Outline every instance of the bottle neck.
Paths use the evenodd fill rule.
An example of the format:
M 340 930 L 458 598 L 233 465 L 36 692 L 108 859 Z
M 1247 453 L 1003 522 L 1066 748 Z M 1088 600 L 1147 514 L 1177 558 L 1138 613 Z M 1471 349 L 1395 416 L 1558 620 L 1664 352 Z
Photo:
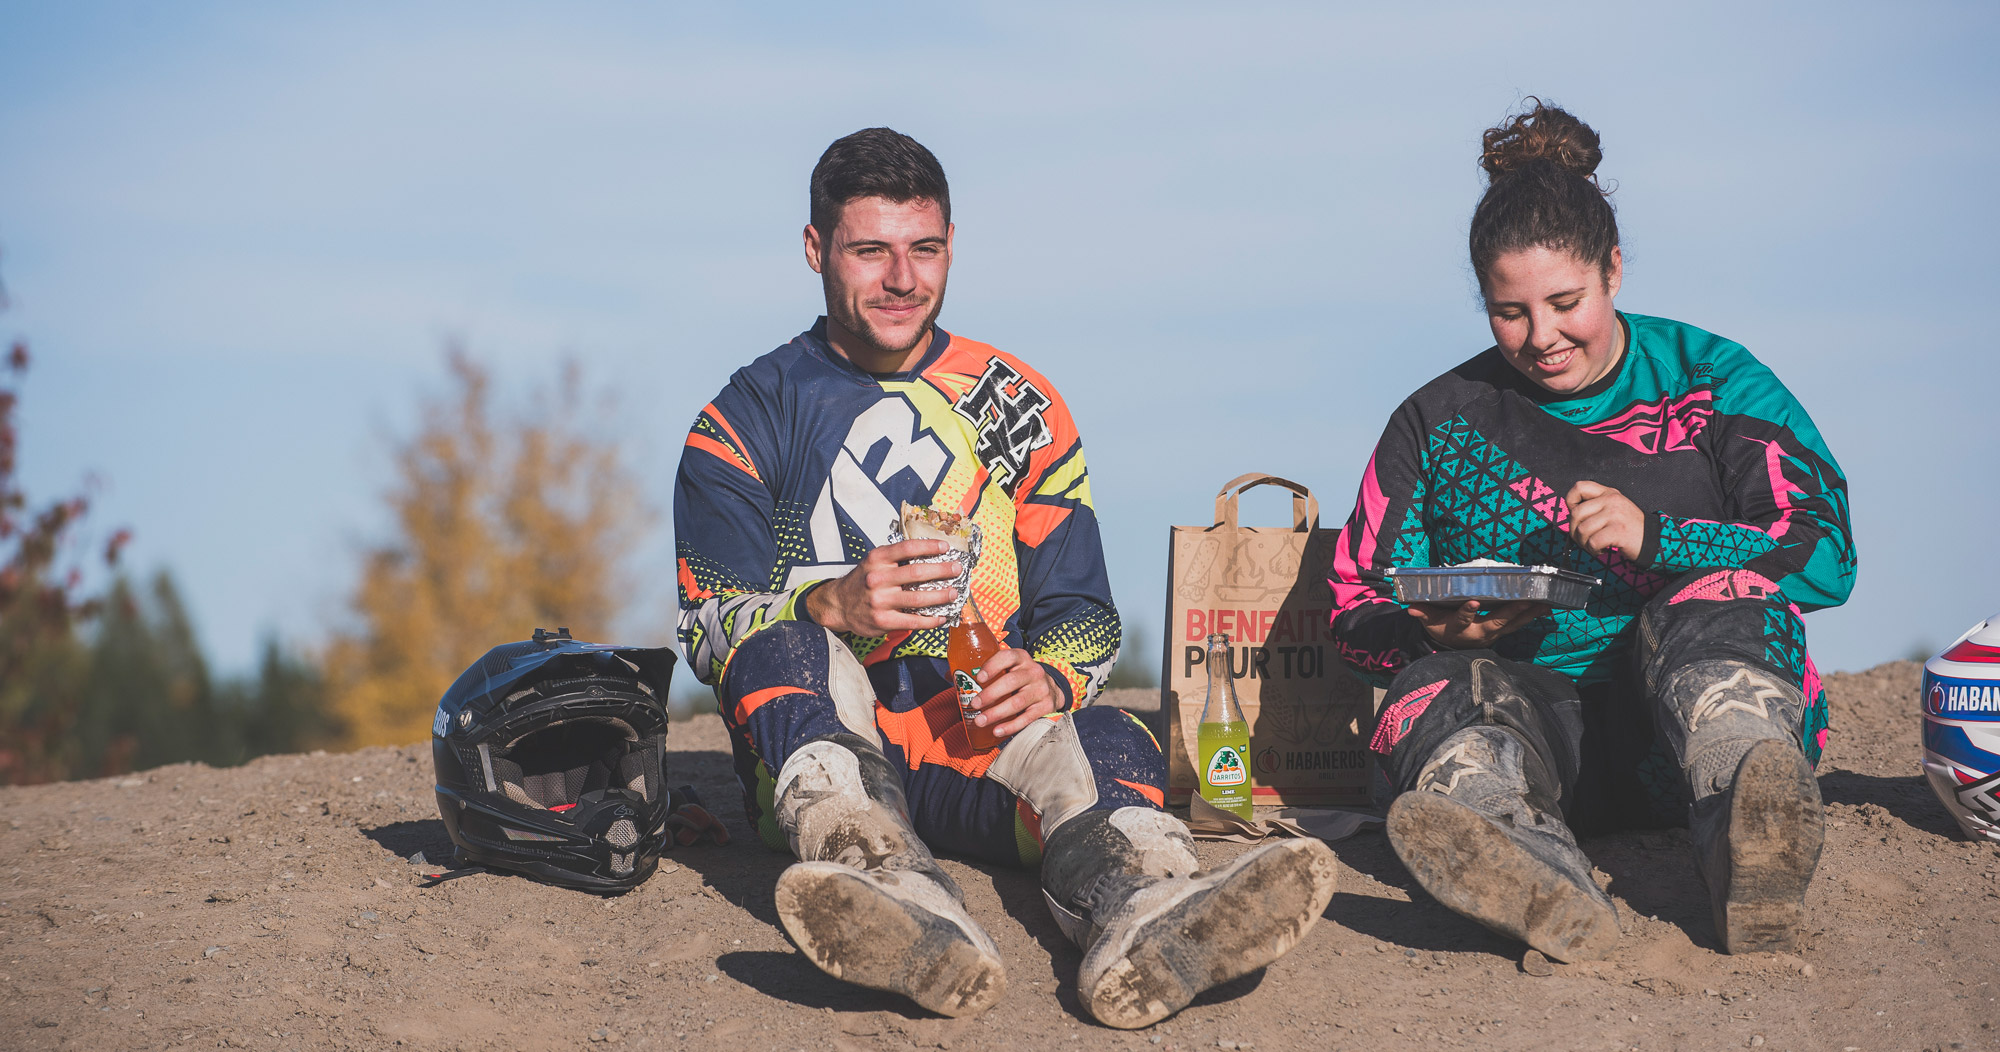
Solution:
M 1234 690 L 1230 648 L 1226 647 L 1211 647 L 1206 663 L 1208 670 L 1208 690 L 1203 712 L 1203 722 L 1240 722 L 1243 716 Z

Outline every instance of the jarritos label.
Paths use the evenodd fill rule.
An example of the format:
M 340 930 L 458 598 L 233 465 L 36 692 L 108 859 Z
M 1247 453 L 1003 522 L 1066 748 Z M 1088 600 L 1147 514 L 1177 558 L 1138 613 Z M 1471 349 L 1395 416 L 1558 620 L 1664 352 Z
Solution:
M 1324 577 L 1337 531 L 1302 532 L 1280 529 L 1205 530 L 1178 526 L 1173 533 L 1162 706 L 1167 718 L 1171 800 L 1179 804 L 1196 791 L 1199 780 L 1195 746 L 1208 680 L 1206 639 L 1211 632 L 1230 636 L 1229 666 L 1250 727 L 1250 747 L 1238 760 L 1257 804 L 1367 805 L 1368 737 L 1374 730 L 1374 691 L 1347 671 L 1329 630 L 1332 602 Z
M 980 696 L 981 689 L 974 678 L 982 669 L 974 669 L 969 673 L 960 670 L 953 673 L 954 685 L 962 717 L 969 722 L 977 715 L 978 711 L 975 704 Z
M 1234 747 L 1225 745 L 1215 750 L 1207 763 L 1206 780 L 1210 786 L 1223 787 L 1243 784 L 1249 777 L 1242 757 Z

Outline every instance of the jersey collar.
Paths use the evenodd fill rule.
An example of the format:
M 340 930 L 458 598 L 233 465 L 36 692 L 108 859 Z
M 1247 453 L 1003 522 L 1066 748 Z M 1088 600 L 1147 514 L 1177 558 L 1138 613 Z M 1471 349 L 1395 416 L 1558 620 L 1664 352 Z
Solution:
M 1508 365 L 1507 370 L 1517 381 L 1514 386 L 1526 397 L 1540 405 L 1592 400 L 1616 386 L 1635 352 L 1633 330 L 1623 312 L 1615 312 L 1624 335 L 1623 349 L 1618 360 L 1607 374 L 1579 391 L 1564 393 L 1550 392 Z
M 926 351 L 910 369 L 891 373 L 871 373 L 863 370 L 831 346 L 827 333 L 827 319 L 823 314 L 802 337 L 813 351 L 831 366 L 857 380 L 871 384 L 915 380 L 939 359 L 948 347 L 951 337 L 947 331 L 934 325 L 932 339 Z

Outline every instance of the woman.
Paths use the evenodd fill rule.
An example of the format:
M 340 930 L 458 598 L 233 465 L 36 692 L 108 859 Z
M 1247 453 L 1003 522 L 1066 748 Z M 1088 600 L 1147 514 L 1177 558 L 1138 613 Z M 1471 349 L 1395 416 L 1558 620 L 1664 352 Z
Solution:
M 1837 605 L 1850 593 L 1855 569 L 1844 479 L 1811 420 L 1782 384 L 1743 347 L 1686 324 L 1616 311 L 1623 266 L 1614 212 L 1595 178 L 1599 137 L 1573 115 L 1539 103 L 1486 133 L 1481 161 L 1490 181 L 1471 222 L 1470 253 L 1496 344 L 1424 386 L 1397 408 L 1368 466 L 1331 573 L 1339 651 L 1358 673 L 1390 688 L 1374 738 L 1393 849 L 1427 890 L 1452 909 L 1563 961 L 1605 956 L 1619 936 L 1615 912 L 1571 832 L 1686 824 L 1727 952 L 1793 948 L 1823 834 L 1813 766 L 1825 740 L 1826 702 L 1805 647 L 1801 611 Z M 1578 568 L 1600 579 L 1582 610 L 1527 603 L 1405 606 L 1393 600 L 1383 571 L 1395 566 L 1451 566 L 1475 559 Z

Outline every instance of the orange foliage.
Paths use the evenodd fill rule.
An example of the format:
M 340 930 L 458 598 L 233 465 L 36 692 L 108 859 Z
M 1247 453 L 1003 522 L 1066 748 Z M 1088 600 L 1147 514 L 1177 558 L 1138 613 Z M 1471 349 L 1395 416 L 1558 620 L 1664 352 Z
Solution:
M 627 598 L 622 570 L 640 530 L 650 517 L 615 442 L 582 430 L 583 408 L 575 368 L 565 369 L 555 396 L 518 420 L 493 420 L 488 373 L 455 350 L 448 357 L 454 392 L 426 405 L 421 430 L 396 451 L 397 483 L 387 496 L 396 524 L 396 539 L 366 552 L 362 578 L 350 602 L 358 627 L 335 636 L 326 653 L 325 670 L 333 709 L 347 730 L 347 745 L 404 744 L 427 736 L 438 699 L 457 675 L 494 645 L 527 638 L 536 627 L 568 626 L 579 639 L 601 639 Z

